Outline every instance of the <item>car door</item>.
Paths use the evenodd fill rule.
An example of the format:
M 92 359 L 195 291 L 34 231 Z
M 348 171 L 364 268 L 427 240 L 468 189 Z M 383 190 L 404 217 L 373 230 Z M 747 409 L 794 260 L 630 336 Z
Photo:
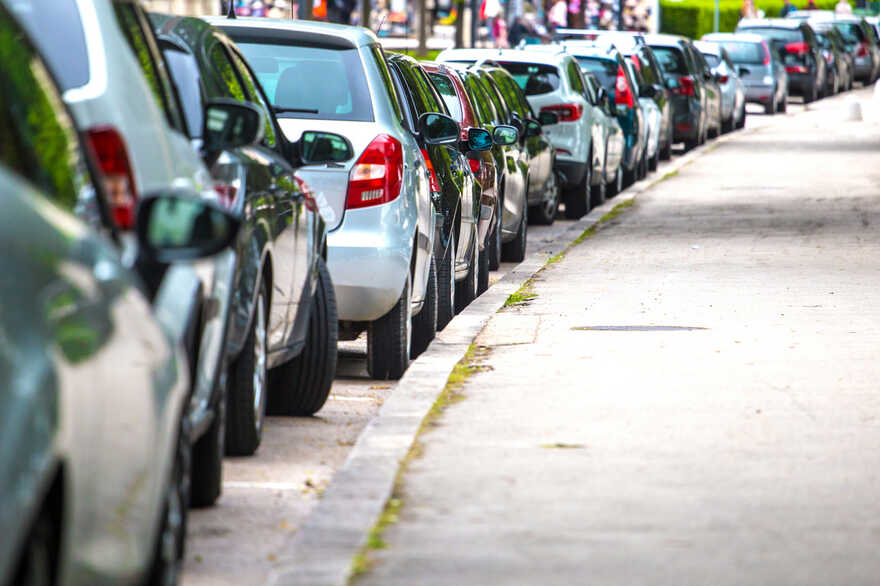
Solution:
M 120 583 L 133 580 L 149 558 L 160 510 L 158 505 L 167 470 L 169 444 L 175 440 L 185 391 L 175 355 L 134 275 L 121 264 L 118 247 L 103 234 L 112 235 L 102 193 L 93 182 L 72 122 L 45 66 L 9 18 L 0 13 L 0 35 L 4 40 L 4 66 L 0 72 L 0 162 L 21 178 L 14 190 L 6 191 L 6 204 L 34 213 L 5 224 L 4 237 L 20 244 L 3 256 L 15 256 L 17 249 L 36 265 L 14 277 L 33 287 L 24 302 L 32 305 L 40 321 L 14 333 L 25 338 L 42 329 L 52 341 L 40 366 L 35 361 L 33 372 L 63 396 L 54 412 L 64 427 L 61 449 L 66 449 L 66 474 L 70 498 L 66 503 L 66 560 L 72 570 L 64 577 L 72 582 L 89 582 L 89 576 L 107 574 Z M 161 421 L 174 426 L 162 428 Z

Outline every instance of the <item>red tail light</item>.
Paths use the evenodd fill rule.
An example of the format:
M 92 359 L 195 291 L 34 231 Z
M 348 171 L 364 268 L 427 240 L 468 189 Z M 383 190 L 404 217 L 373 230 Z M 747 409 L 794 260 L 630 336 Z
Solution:
M 346 203 L 347 210 L 383 204 L 394 200 L 399 196 L 402 181 L 403 165 L 402 147 L 399 141 L 389 135 L 379 134 L 366 148 L 350 172 Z
M 808 69 L 806 66 L 798 65 L 796 66 L 786 66 L 786 73 L 808 73 Z
M 625 105 L 631 108 L 634 107 L 634 97 L 627 80 L 622 66 L 618 67 L 615 89 L 615 105 Z
M 799 55 L 805 54 L 809 52 L 809 45 L 804 42 L 796 42 L 792 43 L 785 44 L 785 50 L 787 53 Z
M 481 163 L 480 159 L 472 158 L 468 158 L 468 162 L 471 170 L 475 175 L 479 174 L 481 169 Z
M 868 44 L 864 42 L 862 42 L 859 46 L 856 55 L 858 57 L 865 57 L 868 55 L 869 51 Z
M 557 114 L 559 122 L 567 122 L 579 120 L 583 113 L 583 105 L 579 103 L 572 103 L 568 104 L 561 104 L 541 107 L 541 111 L 548 111 Z
M 684 96 L 695 96 L 695 86 L 693 78 L 689 76 L 680 76 L 678 79 L 678 85 L 671 90 L 673 93 Z
M 439 182 L 437 178 L 436 173 L 429 155 L 426 149 L 421 149 L 421 153 L 426 165 L 426 167 L 429 172 L 429 179 L 431 191 L 439 193 L 441 191 L 440 188 Z
M 761 44 L 763 48 L 764 52 L 763 66 L 764 65 L 769 65 L 770 61 L 770 54 L 769 49 L 766 43 L 767 42 L 761 41 Z
M 214 189 L 218 196 L 219 203 L 227 208 L 232 208 L 234 202 L 238 191 L 236 185 L 215 181 L 214 185 Z
M 641 65 L 640 60 L 637 55 L 632 55 L 628 57 L 629 60 L 635 68 L 639 71 L 641 71 Z
M 318 211 L 317 203 L 311 190 L 307 183 L 303 179 L 296 175 L 294 175 L 294 179 L 300 190 L 303 196 L 306 209 L 312 212 Z
M 103 177 L 103 185 L 108 201 L 112 220 L 117 227 L 123 230 L 128 230 L 134 227 L 135 208 L 137 201 L 137 192 L 132 169 L 123 138 L 114 127 L 96 127 L 87 132 L 88 139 L 96 158 Z
M 720 75 L 717 79 L 717 80 L 720 84 L 724 84 L 728 82 L 729 78 L 729 76 L 725 75 Z

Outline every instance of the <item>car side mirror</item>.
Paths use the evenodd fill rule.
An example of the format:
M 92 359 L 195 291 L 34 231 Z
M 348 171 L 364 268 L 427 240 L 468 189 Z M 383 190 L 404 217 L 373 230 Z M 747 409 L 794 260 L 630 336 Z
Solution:
M 739 75 L 742 76 L 747 75 L 751 73 L 750 69 L 749 69 L 745 67 L 741 67 L 737 70 L 739 71 Z
M 485 151 L 491 149 L 493 142 L 492 135 L 487 130 L 480 128 L 474 128 L 472 127 L 467 129 L 467 151 Z
M 496 145 L 507 146 L 516 143 L 519 137 L 519 132 L 515 127 L 507 125 L 497 125 L 493 132 L 493 140 Z
M 300 161 L 304 165 L 309 165 L 346 162 L 354 157 L 354 150 L 347 138 L 338 134 L 319 131 L 304 131 L 297 143 Z
M 657 92 L 653 85 L 644 85 L 639 88 L 639 96 L 647 98 L 654 98 Z
M 239 217 L 219 204 L 203 198 L 198 192 L 183 190 L 151 193 L 140 200 L 136 214 L 135 234 L 138 242 L 140 255 L 147 260 L 160 263 L 168 263 L 198 259 L 216 254 L 231 244 L 237 236 L 240 225 Z
M 541 126 L 546 126 L 556 124 L 560 121 L 557 113 L 549 111 L 541 111 L 538 115 L 538 121 Z
M 207 153 L 218 153 L 224 150 L 255 144 L 262 140 L 264 131 L 262 111 L 256 105 L 227 98 L 218 98 L 207 102 L 204 113 L 204 125 L 202 134 L 204 149 Z
M 530 137 L 539 136 L 541 133 L 541 126 L 538 121 L 532 120 L 530 119 L 525 121 L 525 137 Z
M 418 121 L 418 129 L 426 144 L 451 144 L 457 142 L 460 136 L 460 126 L 455 120 L 448 116 L 440 113 L 429 112 L 421 115 Z

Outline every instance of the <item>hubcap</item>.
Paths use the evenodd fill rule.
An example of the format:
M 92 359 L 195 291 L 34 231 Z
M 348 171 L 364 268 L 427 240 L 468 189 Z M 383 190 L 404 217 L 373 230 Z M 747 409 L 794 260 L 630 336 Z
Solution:
M 263 419 L 267 370 L 267 361 L 266 356 L 267 352 L 265 308 L 265 297 L 261 294 L 257 300 L 254 329 L 254 368 L 253 379 L 255 419 L 257 430 L 261 428 Z

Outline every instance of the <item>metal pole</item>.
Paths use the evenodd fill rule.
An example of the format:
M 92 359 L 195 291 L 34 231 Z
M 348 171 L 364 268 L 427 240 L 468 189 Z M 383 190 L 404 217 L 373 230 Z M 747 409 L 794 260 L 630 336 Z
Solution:
M 372 1 L 370 0 L 361 0 L 360 5 L 360 25 L 367 28 L 371 28 L 370 15 L 371 17 Z M 379 31 L 373 31 L 378 34 Z
M 719 30 L 720 11 L 719 6 L 719 0 L 715 0 L 714 3 L 713 27 L 713 31 L 717 33 Z
M 427 15 L 426 0 L 417 0 L 418 42 L 418 56 L 426 55 L 427 51 Z
M 471 30 L 470 47 L 475 47 L 478 39 L 479 29 L 479 12 L 481 0 L 472 0 L 471 5 L 471 11 L 470 28 Z

